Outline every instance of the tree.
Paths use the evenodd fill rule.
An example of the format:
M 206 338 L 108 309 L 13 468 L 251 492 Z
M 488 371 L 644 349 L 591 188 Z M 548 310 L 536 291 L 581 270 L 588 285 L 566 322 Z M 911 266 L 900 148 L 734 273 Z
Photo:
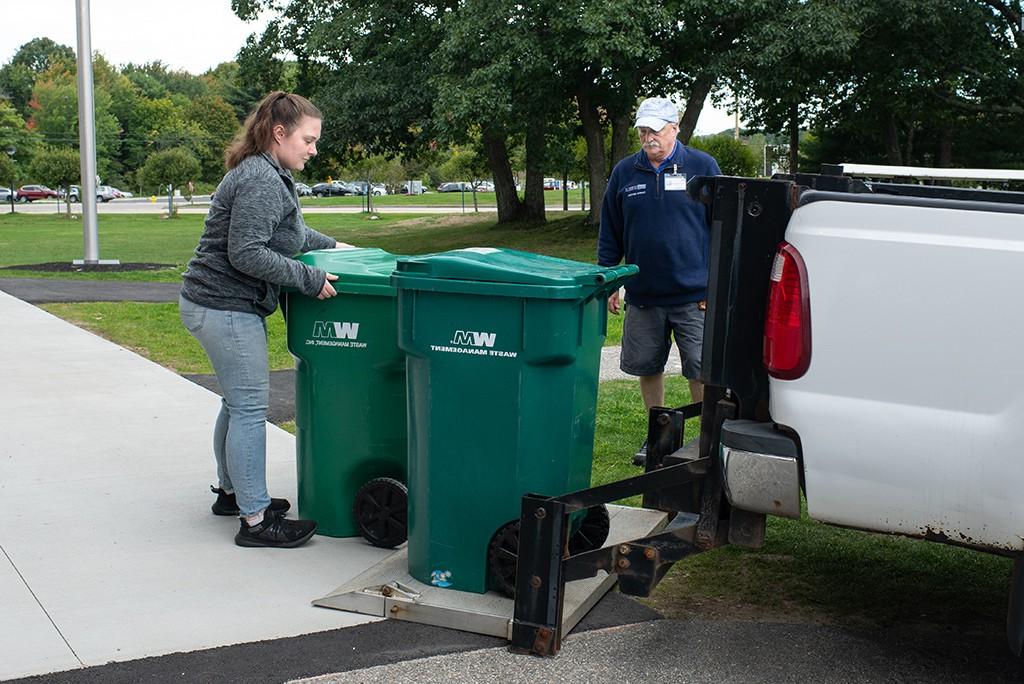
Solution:
M 274 90 L 291 90 L 294 84 L 288 82 L 285 77 L 284 62 L 276 56 L 281 44 L 281 39 L 277 23 L 271 22 L 260 38 L 253 34 L 248 37 L 245 44 L 238 52 L 237 59 L 239 67 L 238 78 L 241 85 L 250 92 L 260 97 Z
M 12 147 L 16 149 L 17 158 L 21 160 L 30 160 L 35 150 L 39 147 L 40 143 L 38 134 L 28 129 L 25 122 L 14 108 L 0 99 L 0 152 L 6 157 L 6 150 Z M 0 180 L 6 183 L 7 177 Z
M 339 175 L 348 176 L 373 183 L 381 182 L 388 186 L 390 192 L 394 192 L 403 182 L 409 178 L 407 171 L 399 158 L 388 158 L 382 155 L 376 155 L 362 159 L 347 166 Z
M 70 186 L 80 180 L 80 157 L 77 151 L 68 147 L 51 147 L 45 148 L 35 156 L 30 167 L 32 177 L 48 185 L 65 190 L 67 219 L 71 217 L 70 202 Z
M 24 116 L 30 116 L 28 105 L 37 77 L 59 63 L 65 67 L 75 63 L 75 52 L 69 47 L 55 42 L 48 38 L 43 37 L 30 40 L 19 48 L 9 63 L 0 70 L 0 96 L 6 96 L 14 107 Z
M 29 104 L 32 114 L 29 124 L 43 139 L 46 144 L 61 146 L 77 144 L 79 137 L 77 87 L 73 73 L 68 71 L 60 64 L 41 74 L 37 81 Z M 110 113 L 111 97 L 104 89 L 96 88 L 94 92 L 94 110 L 97 169 L 100 176 L 106 176 L 117 164 L 120 148 L 120 126 L 117 119 Z
M 238 131 L 239 123 L 231 106 L 221 97 L 213 95 L 205 95 L 192 100 L 183 113 L 185 120 L 198 126 L 202 132 L 202 138 L 196 151 L 197 156 L 201 163 L 203 180 L 214 182 L 221 176 L 224 170 L 224 152 Z
M 167 188 L 169 198 L 173 198 L 175 188 L 183 186 L 189 182 L 197 179 L 200 172 L 200 163 L 187 149 L 179 148 L 174 148 L 153 153 L 147 159 L 140 172 L 141 180 L 145 185 L 159 189 Z M 169 218 L 175 214 L 172 208 Z
M 7 187 L 9 184 L 12 190 L 16 187 L 18 176 L 18 171 L 17 166 L 11 158 L 4 150 L 4 148 L 0 148 L 0 187 Z
M 474 149 L 468 146 L 458 146 L 453 149 L 450 157 L 440 166 L 439 171 L 445 181 L 463 181 L 468 180 L 473 186 L 472 198 L 475 212 L 479 210 L 477 194 L 476 189 L 480 180 L 484 180 L 488 170 L 487 160 Z
M 772 133 L 788 130 L 790 141 L 791 172 L 797 171 L 795 160 L 799 159 L 799 132 L 802 125 L 814 116 L 816 111 L 846 85 L 839 74 L 851 60 L 863 58 L 856 46 L 868 16 L 867 8 L 874 0 L 852 3 L 841 0 L 818 0 L 812 3 L 801 0 L 765 0 L 771 12 L 766 20 L 752 24 L 744 37 L 730 80 L 730 86 L 738 98 L 745 103 L 751 125 Z M 901 48 L 888 45 L 885 54 Z M 899 15 L 900 11 L 889 9 L 886 14 Z
M 690 140 L 690 145 L 709 154 L 716 159 L 724 175 L 750 177 L 758 175 L 758 161 L 757 157 L 747 144 L 727 134 L 719 134 L 713 136 L 695 137 Z

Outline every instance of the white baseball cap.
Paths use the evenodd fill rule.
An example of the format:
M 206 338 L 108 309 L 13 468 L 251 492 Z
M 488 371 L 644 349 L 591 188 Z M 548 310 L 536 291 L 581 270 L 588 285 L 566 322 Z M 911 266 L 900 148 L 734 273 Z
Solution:
M 654 97 L 645 99 L 638 107 L 636 114 L 635 128 L 645 127 L 657 131 L 662 130 L 667 124 L 679 122 L 678 110 L 675 104 L 667 98 Z

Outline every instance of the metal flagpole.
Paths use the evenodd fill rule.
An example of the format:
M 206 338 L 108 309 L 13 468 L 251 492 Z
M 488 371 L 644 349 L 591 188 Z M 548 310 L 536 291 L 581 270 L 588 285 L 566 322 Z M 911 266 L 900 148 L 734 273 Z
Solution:
M 96 188 L 96 159 L 94 93 L 91 41 L 90 10 L 89 0 L 76 0 L 77 30 L 77 71 L 81 182 L 80 193 L 83 215 L 84 260 L 73 260 L 75 265 L 118 264 L 117 260 L 99 260 Z

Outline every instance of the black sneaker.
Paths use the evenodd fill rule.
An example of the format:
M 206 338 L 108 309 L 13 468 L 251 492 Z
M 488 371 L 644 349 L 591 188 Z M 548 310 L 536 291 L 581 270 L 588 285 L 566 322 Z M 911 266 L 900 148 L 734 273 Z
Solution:
M 277 513 L 267 509 L 264 513 L 264 518 L 261 522 L 251 526 L 243 519 L 240 520 L 240 529 L 235 538 L 235 543 L 240 546 L 253 547 L 291 548 L 300 546 L 308 541 L 316 531 L 316 522 L 311 520 L 294 520 L 288 519 Z
M 211 507 L 212 512 L 216 515 L 223 516 L 238 516 L 240 512 L 236 500 L 235 493 L 227 494 L 223 489 L 211 486 L 211 492 L 217 494 L 217 499 Z M 285 499 L 271 498 L 270 510 L 282 514 L 286 513 L 290 508 L 290 503 Z
M 647 442 L 646 439 L 641 448 L 634 454 L 633 459 L 633 465 L 641 467 L 645 467 L 646 463 L 647 453 Z

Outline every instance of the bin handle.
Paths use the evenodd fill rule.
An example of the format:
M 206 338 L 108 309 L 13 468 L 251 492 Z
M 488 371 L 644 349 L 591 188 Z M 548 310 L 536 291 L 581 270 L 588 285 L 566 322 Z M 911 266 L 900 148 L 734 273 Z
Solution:
M 639 270 L 638 266 L 630 264 L 625 264 L 609 269 L 605 273 L 600 273 L 595 276 L 595 283 L 600 286 L 590 293 L 583 301 L 584 304 L 600 296 L 604 296 L 621 286 L 622 281 L 637 274 Z

